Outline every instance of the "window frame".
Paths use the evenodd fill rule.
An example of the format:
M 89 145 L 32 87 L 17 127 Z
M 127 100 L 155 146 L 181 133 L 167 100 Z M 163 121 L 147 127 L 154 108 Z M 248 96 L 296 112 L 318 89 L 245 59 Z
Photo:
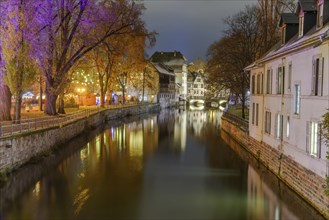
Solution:
M 307 121 L 306 130 L 306 151 L 311 157 L 320 158 L 321 158 L 321 136 L 322 138 L 321 129 L 321 122 L 317 120 L 310 120 L 312 121 Z
M 294 115 L 298 115 L 299 117 L 300 113 L 301 97 L 301 87 L 300 83 L 295 83 L 294 86 L 294 99 L 293 97 L 294 105 Z

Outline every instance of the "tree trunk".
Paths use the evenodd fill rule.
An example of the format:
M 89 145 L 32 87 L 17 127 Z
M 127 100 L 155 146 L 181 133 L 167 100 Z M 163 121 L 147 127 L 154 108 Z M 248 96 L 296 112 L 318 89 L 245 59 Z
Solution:
M 66 114 L 64 107 L 64 93 L 61 93 L 58 98 L 59 98 L 58 113 L 62 114 Z
M 42 76 L 40 76 L 40 79 L 39 84 L 40 82 L 39 87 L 39 110 L 42 111 L 43 111 L 43 98 L 42 100 L 43 93 L 42 80 Z
M 122 91 L 123 96 L 122 99 L 123 97 L 122 103 L 125 104 L 125 88 L 123 86 Z
M 15 98 L 14 113 L 14 123 L 20 123 L 21 117 L 21 109 L 22 105 L 21 107 L 22 101 L 22 96 L 21 94 L 16 97 Z M 28 104 L 29 103 L 25 104 L 28 105 Z
M 11 96 L 12 96 L 10 92 L 9 87 L 2 82 L 1 75 L 0 77 L 0 107 L 1 105 L 0 112 L 0 121 L 4 121 L 11 120 L 11 113 L 10 115 L 11 107 Z
M 142 102 L 145 102 L 144 98 L 145 90 L 145 75 L 146 67 L 143 72 L 143 81 L 142 94 Z
M 103 89 L 100 89 L 100 107 L 104 108 L 102 107 L 104 107 L 105 99 L 105 94 Z
M 46 100 L 45 113 L 49 115 L 56 115 L 56 105 L 57 97 L 59 97 L 55 94 L 54 94 L 50 91 L 48 90 L 51 90 L 47 88 L 45 92 L 46 94 Z

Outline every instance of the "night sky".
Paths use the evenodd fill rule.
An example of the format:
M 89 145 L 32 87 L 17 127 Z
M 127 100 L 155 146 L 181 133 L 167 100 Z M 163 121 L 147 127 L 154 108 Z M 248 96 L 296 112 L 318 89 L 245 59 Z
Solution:
M 144 19 L 150 32 L 154 30 L 158 32 L 157 41 L 155 46 L 147 51 L 148 56 L 150 56 L 156 51 L 181 51 L 190 63 L 198 57 L 206 58 L 207 47 L 220 38 L 225 27 L 223 23 L 223 19 L 238 12 L 248 4 L 253 4 L 257 3 L 257 0 L 144 0 L 146 8 Z

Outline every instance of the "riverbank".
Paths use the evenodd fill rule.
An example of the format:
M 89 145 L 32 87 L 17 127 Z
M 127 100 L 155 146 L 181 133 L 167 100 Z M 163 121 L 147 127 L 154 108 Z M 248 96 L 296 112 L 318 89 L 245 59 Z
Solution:
M 292 159 L 284 155 L 283 153 L 264 143 L 261 143 L 249 136 L 247 131 L 241 128 L 233 121 L 222 116 L 222 130 L 226 132 L 231 137 L 236 141 L 247 151 L 283 182 L 291 188 L 295 192 L 311 205 L 326 218 L 329 219 L 329 197 L 325 195 L 324 189 L 322 187 L 325 183 L 325 179 L 308 170 L 297 163 Z
M 3 180 L 5 180 L 7 174 L 16 169 L 22 166 L 31 160 L 37 160 L 38 158 L 48 154 L 54 149 L 59 148 L 66 142 L 79 135 L 89 131 L 101 125 L 105 122 L 114 119 L 118 119 L 133 115 L 137 115 L 150 112 L 159 111 L 159 107 L 158 104 L 142 104 L 144 105 L 128 106 L 122 106 L 121 108 L 109 109 L 105 108 L 87 115 L 79 120 L 71 121 L 67 123 L 57 125 L 50 127 L 37 129 L 32 131 L 6 137 L 0 139 L 0 172 Z

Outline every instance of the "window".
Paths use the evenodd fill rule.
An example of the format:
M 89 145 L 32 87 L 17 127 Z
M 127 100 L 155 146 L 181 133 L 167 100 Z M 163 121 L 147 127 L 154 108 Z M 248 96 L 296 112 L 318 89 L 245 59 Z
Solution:
M 270 134 L 271 134 L 271 112 L 267 111 L 265 113 L 265 133 Z
M 253 74 L 251 83 L 252 85 L 251 86 L 252 90 L 252 94 L 255 94 L 255 74 L 254 76 Z
M 276 113 L 275 128 L 275 135 L 277 139 L 281 139 L 282 141 L 283 122 L 282 124 L 283 120 L 283 115 L 282 115 L 278 113 L 277 115 Z
M 300 15 L 299 18 L 299 37 L 302 37 L 303 36 L 304 28 L 304 15 Z
M 270 69 L 267 70 L 266 79 L 266 92 L 267 94 L 271 94 L 272 92 L 272 70 Z
M 320 158 L 321 142 L 321 135 L 320 130 L 321 132 L 321 126 L 319 122 L 313 121 L 309 121 L 308 123 L 307 121 L 306 134 L 306 150 L 308 154 L 315 157 Z
M 259 104 L 256 104 L 256 126 L 258 126 L 259 110 Z
M 260 94 L 260 74 L 258 74 L 257 77 L 257 94 Z
M 276 78 L 277 82 L 276 82 L 277 84 L 277 94 L 284 94 L 284 84 L 285 68 L 284 66 L 282 67 L 278 67 L 277 76 L 277 80 Z
M 255 103 L 252 103 L 252 123 L 254 126 L 255 118 Z
M 292 65 L 293 64 L 289 63 L 288 70 L 288 78 L 287 82 L 288 80 L 287 85 L 288 83 L 287 88 L 289 92 L 291 91 L 291 87 L 292 73 Z
M 290 134 L 290 116 L 287 116 L 286 132 L 286 137 L 289 138 Z
M 299 115 L 300 113 L 300 101 L 301 91 L 300 86 L 299 84 L 295 84 L 294 99 L 294 114 Z
M 322 96 L 323 94 L 323 70 L 324 58 L 318 57 L 313 60 L 313 65 L 312 84 L 312 90 L 311 94 L 315 96 Z
M 323 2 L 321 3 L 317 6 L 317 27 L 320 28 L 323 26 Z

